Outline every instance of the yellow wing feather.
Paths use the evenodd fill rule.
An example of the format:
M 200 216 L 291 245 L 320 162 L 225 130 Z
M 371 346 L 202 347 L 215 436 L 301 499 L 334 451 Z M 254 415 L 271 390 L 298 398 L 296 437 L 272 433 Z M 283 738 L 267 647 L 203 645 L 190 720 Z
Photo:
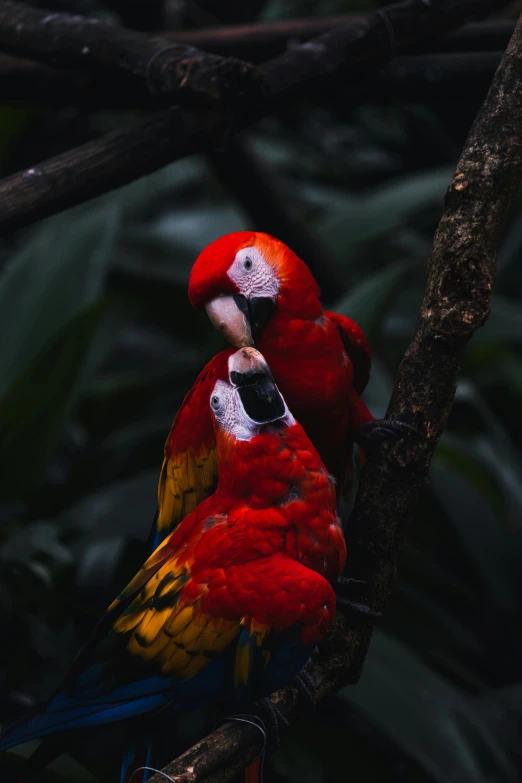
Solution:
M 213 492 L 217 478 L 217 457 L 215 447 L 210 448 L 202 444 L 197 451 L 191 448 L 184 452 L 169 456 L 165 456 L 162 467 L 158 487 L 158 512 L 157 527 L 162 536 L 165 536 L 176 528 L 179 523 Z
M 139 594 L 126 611 L 114 622 L 113 629 L 116 633 L 129 636 L 126 643 L 128 652 L 135 658 L 148 662 L 154 661 L 161 673 L 173 675 L 186 679 L 201 671 L 214 657 L 230 645 L 240 631 L 240 620 L 234 621 L 218 620 L 200 611 L 200 595 L 192 605 L 176 599 L 187 581 L 188 573 L 170 560 L 163 565 L 142 588 Z

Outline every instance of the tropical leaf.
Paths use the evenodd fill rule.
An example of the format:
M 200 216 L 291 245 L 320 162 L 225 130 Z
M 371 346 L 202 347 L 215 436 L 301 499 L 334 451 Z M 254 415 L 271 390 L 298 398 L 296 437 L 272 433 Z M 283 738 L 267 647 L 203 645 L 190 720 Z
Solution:
M 348 316 L 358 324 L 366 334 L 371 345 L 377 337 L 388 308 L 403 285 L 407 270 L 405 265 L 399 263 L 374 274 L 354 286 L 348 294 L 332 306 L 332 311 Z
M 91 212 L 78 218 L 78 223 L 71 225 L 71 216 L 58 216 L 47 221 L 34 232 L 32 237 L 11 260 L 0 279 L 0 331 L 5 336 L 0 353 L 0 388 L 5 390 L 23 368 L 27 367 L 53 336 L 78 313 L 100 297 L 106 270 L 111 259 L 118 223 L 119 210 L 114 208 L 108 210 Z
M 99 303 L 89 307 L 74 318 L 43 346 L 28 366 L 16 377 L 0 400 L 0 461 L 2 468 L 0 475 L 0 498 L 9 501 L 19 501 L 30 497 L 40 483 L 48 460 L 56 444 L 64 423 L 80 390 L 80 383 L 93 336 L 103 311 L 103 305 Z
M 486 725 L 474 711 L 472 705 L 455 687 L 431 671 L 404 645 L 377 630 L 374 636 L 361 681 L 356 687 L 345 688 L 341 693 L 343 699 L 360 710 L 395 743 L 407 753 L 417 759 L 432 779 L 441 783 L 488 783 L 493 778 L 504 783 L 518 781 L 518 773 Z
M 45 773 L 41 783 L 98 783 L 97 779 L 82 765 L 69 755 L 65 754 L 54 760 Z M 22 768 L 23 763 L 28 759 L 37 748 L 39 741 L 33 741 L 12 749 L 6 753 L 13 770 Z

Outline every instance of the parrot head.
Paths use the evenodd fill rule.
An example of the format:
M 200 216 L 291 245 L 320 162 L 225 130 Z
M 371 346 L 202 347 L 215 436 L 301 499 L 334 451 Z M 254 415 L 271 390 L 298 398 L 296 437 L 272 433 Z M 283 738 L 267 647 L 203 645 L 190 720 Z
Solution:
M 215 420 L 219 443 L 221 434 L 227 440 L 231 438 L 241 441 L 248 441 L 265 429 L 267 425 L 272 425 L 278 421 L 291 427 L 295 422 L 287 407 L 285 402 L 276 385 L 266 361 L 260 352 L 250 347 L 245 347 L 230 355 L 228 362 L 228 380 L 217 379 L 210 397 L 210 407 Z
M 320 291 L 308 267 L 285 244 L 265 233 L 244 231 L 228 234 L 213 242 L 204 249 L 194 264 L 189 281 L 189 299 L 196 308 L 205 309 L 215 327 L 222 331 L 227 341 L 237 348 L 254 345 L 263 332 L 270 320 L 277 316 L 315 319 L 321 315 L 322 309 L 319 299 Z

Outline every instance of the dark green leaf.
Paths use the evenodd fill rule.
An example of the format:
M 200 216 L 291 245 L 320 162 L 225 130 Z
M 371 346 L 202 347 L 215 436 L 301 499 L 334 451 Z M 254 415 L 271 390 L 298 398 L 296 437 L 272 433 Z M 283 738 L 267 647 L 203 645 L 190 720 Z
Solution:
M 0 377 L 3 390 L 30 363 L 56 333 L 79 312 L 99 298 L 107 267 L 111 259 L 118 221 L 119 210 L 114 209 L 91 212 L 79 217 L 77 222 L 72 224 L 70 216 L 58 216 L 47 221 L 35 231 L 31 239 L 11 261 L 0 279 L 0 332 L 5 336 L 0 353 Z
M 431 671 L 405 646 L 380 632 L 376 632 L 374 636 L 361 681 L 356 687 L 348 687 L 342 691 L 342 696 L 366 715 L 397 745 L 420 762 L 433 780 L 444 783 L 488 783 L 492 779 L 505 782 L 518 780 L 517 773 L 487 727 L 474 712 L 472 707 L 461 693 L 442 678 Z
M 0 477 L 0 498 L 5 501 L 26 499 L 39 485 L 45 468 L 78 391 L 91 341 L 103 311 L 102 304 L 95 304 L 79 314 L 42 348 L 30 364 L 14 381 L 0 400 L 0 462 L 2 466 Z
M 403 284 L 407 270 L 405 265 L 399 263 L 380 271 L 367 278 L 353 287 L 349 294 L 338 301 L 332 307 L 332 311 L 348 316 L 358 324 L 366 334 L 371 344 L 377 336 L 388 308 Z
M 42 783 L 98 783 L 96 778 L 83 766 L 73 759 L 70 755 L 65 754 L 54 760 L 44 774 L 46 776 L 42 779 Z M 20 769 L 23 763 L 30 757 L 37 747 L 39 743 L 37 740 L 12 749 L 6 753 L 12 762 L 13 768 Z
M 466 441 L 453 435 L 446 434 L 438 444 L 433 463 L 434 467 L 441 465 L 454 469 L 472 485 L 480 495 L 489 502 L 493 510 L 507 521 L 509 514 L 509 507 L 506 496 L 505 488 L 491 469 L 489 463 L 478 455 Z

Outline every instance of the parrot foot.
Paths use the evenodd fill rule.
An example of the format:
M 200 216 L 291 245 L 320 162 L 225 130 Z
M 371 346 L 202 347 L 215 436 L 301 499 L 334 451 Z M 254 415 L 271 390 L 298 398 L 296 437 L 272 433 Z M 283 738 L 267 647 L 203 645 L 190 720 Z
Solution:
M 292 686 L 299 692 L 306 709 L 313 711 L 316 705 L 316 694 L 317 686 L 315 680 L 309 672 L 304 669 L 295 676 L 291 683 Z
M 359 428 L 356 441 L 367 450 L 377 446 L 384 441 L 395 441 L 408 436 L 420 436 L 419 431 L 407 424 L 398 420 L 375 419 L 364 424 Z
M 347 577 L 339 577 L 334 586 L 336 597 L 336 601 L 337 609 L 342 612 L 347 619 L 353 619 L 354 614 L 358 616 L 372 617 L 377 618 L 381 616 L 381 613 L 373 610 L 365 604 L 360 602 L 354 601 L 346 596 L 348 585 L 355 584 L 366 584 L 366 581 Z
M 266 728 L 267 734 L 267 746 L 269 750 L 276 750 L 280 744 L 280 734 L 287 729 L 289 724 L 287 720 L 279 708 L 272 702 L 270 698 L 266 697 L 256 702 L 259 711 Z

